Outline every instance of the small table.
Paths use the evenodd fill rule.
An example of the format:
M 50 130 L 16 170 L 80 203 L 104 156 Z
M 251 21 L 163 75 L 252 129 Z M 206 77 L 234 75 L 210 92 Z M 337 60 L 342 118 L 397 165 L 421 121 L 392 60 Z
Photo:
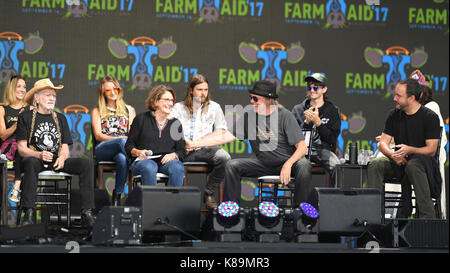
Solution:
M 2 189 L 1 208 L 1 219 L 0 223 L 3 225 L 7 224 L 8 207 L 8 203 L 7 180 L 7 162 L 9 161 L 4 160 L 0 160 L 0 165 Z
M 362 188 L 366 184 L 367 178 L 367 171 L 368 165 L 348 164 L 339 164 L 335 166 L 335 187 L 338 188 Z

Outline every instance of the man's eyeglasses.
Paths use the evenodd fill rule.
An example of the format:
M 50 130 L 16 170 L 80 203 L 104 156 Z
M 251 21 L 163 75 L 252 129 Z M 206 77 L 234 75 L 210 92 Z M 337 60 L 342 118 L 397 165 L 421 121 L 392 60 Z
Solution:
M 319 91 L 317 90 L 323 88 L 323 86 L 314 86 L 308 85 L 306 89 L 308 90 L 306 91 L 308 91 L 314 90 L 315 92 Z
M 111 95 L 113 91 L 115 94 L 119 94 L 120 89 L 118 88 L 112 88 L 114 89 L 109 89 L 105 90 L 105 94 L 107 95 Z
M 171 102 L 174 103 L 175 101 L 175 99 L 163 98 L 159 99 L 167 102 Z
M 254 96 L 250 96 L 250 101 L 254 100 L 252 101 L 257 102 L 258 102 L 258 97 Z

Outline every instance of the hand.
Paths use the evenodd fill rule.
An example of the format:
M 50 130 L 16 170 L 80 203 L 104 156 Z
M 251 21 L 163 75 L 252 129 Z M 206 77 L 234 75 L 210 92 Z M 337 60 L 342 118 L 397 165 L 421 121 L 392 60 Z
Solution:
M 177 157 L 176 153 L 169 153 L 171 154 L 167 154 L 162 158 L 161 163 L 164 164 L 165 164 L 177 158 Z
M 290 163 L 286 162 L 283 165 L 283 166 L 280 173 L 280 180 L 283 185 L 287 185 L 290 182 L 291 178 L 291 170 L 292 166 Z
M 399 148 L 393 153 L 395 154 L 402 157 L 406 157 L 411 153 L 411 149 L 408 145 L 402 144 L 398 144 L 400 145 L 396 145 L 395 148 Z
M 195 146 L 193 141 L 189 140 L 186 139 L 185 142 L 185 146 L 186 154 L 188 154 L 194 150 L 195 150 Z
M 40 159 L 45 162 L 52 162 L 53 158 L 53 153 L 47 151 L 44 151 L 40 152 Z
M 140 159 L 146 159 L 147 157 L 145 148 L 144 150 L 140 150 L 136 149 L 135 155 Z
M 62 156 L 59 156 L 55 162 L 55 164 L 53 166 L 54 170 L 56 171 L 61 169 L 64 168 L 64 165 L 66 157 L 61 155 Z
M 307 123 L 313 122 L 316 126 L 320 126 L 321 124 L 321 118 L 320 120 L 318 109 L 315 107 L 311 107 L 311 108 L 307 110 L 304 112 L 306 119 Z
M 395 152 L 394 152 L 391 157 L 391 158 L 397 165 L 402 166 L 406 164 L 407 162 L 406 158 L 403 156 Z

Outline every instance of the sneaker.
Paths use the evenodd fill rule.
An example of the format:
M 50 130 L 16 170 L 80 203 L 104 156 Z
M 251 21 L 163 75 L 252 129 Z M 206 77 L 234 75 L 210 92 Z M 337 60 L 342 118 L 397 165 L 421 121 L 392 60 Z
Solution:
M 20 201 L 20 193 L 21 191 L 17 189 L 12 188 L 11 195 L 9 196 L 9 200 L 16 203 Z

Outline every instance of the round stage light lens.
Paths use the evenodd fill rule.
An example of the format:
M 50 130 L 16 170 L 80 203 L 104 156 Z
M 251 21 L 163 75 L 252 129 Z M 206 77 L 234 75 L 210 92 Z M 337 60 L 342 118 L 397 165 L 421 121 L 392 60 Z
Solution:
M 280 212 L 280 210 L 278 206 L 272 202 L 264 201 L 259 204 L 259 213 L 267 217 L 273 218 L 278 216 Z
M 318 218 L 319 214 L 316 209 L 311 204 L 304 202 L 300 204 L 300 207 L 302 210 L 308 217 L 313 218 Z
M 236 202 L 230 201 L 229 201 L 221 203 L 218 207 L 218 212 L 221 216 L 226 217 L 232 217 L 238 214 L 240 209 L 238 204 Z

